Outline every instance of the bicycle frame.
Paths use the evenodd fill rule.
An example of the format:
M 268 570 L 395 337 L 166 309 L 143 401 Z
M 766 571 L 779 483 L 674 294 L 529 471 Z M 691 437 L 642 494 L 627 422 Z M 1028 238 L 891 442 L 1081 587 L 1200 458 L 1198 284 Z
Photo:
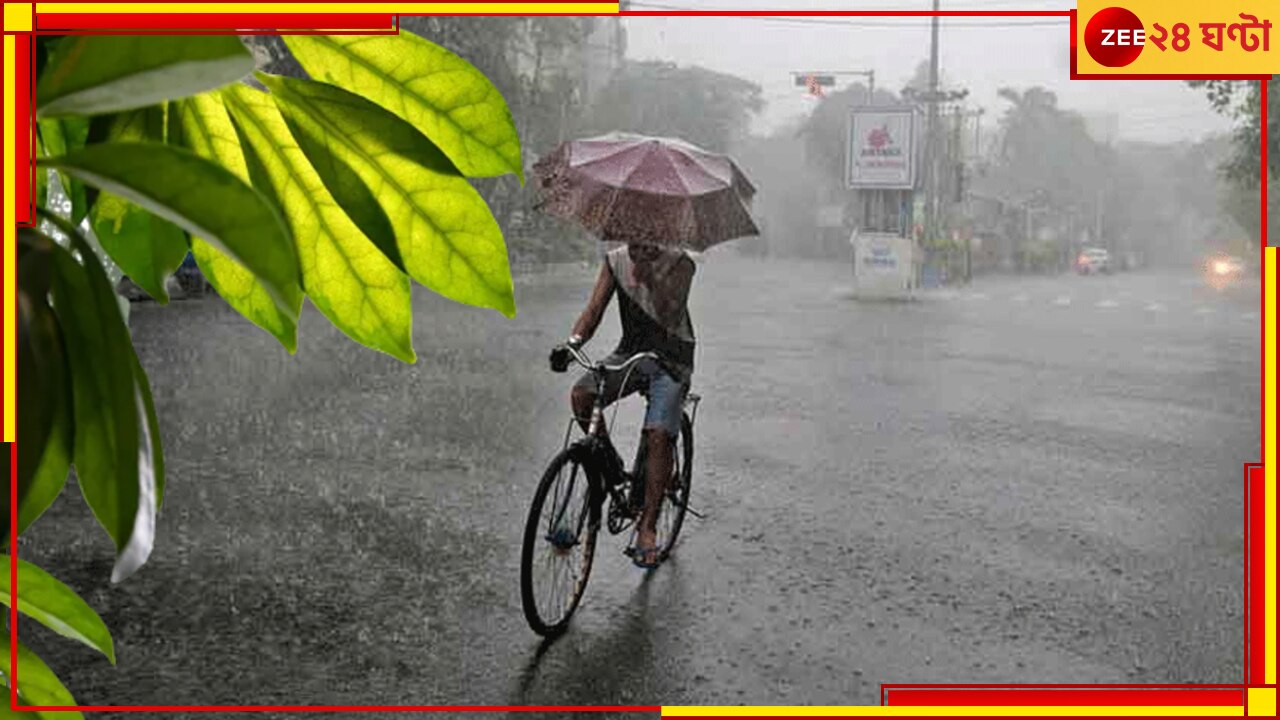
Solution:
M 582 448 L 586 458 L 584 465 L 591 491 L 593 514 L 596 518 L 605 500 L 610 494 L 616 495 L 615 499 L 621 506 L 629 503 L 621 492 L 622 486 L 628 481 L 635 482 L 635 474 L 641 472 L 639 460 L 645 452 L 642 444 L 637 456 L 637 463 L 630 474 L 626 469 L 623 461 L 608 433 L 604 420 L 604 413 L 608 403 L 605 393 L 608 371 L 633 370 L 635 363 L 645 359 L 658 359 L 655 353 L 639 353 L 618 366 L 608 366 L 603 363 L 591 362 L 582 351 L 571 346 L 566 346 L 575 361 L 593 374 L 596 385 L 592 411 L 585 436 L 571 445 Z M 574 418 L 567 431 L 572 432 L 572 424 L 579 420 Z

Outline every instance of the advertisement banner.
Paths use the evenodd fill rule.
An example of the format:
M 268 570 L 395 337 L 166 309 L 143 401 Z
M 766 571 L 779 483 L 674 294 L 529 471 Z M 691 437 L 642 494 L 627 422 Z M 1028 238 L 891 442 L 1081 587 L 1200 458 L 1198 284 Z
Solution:
M 911 108 L 860 108 L 852 110 L 849 126 L 847 162 L 847 184 L 850 189 L 911 189 L 915 181 L 915 111 Z

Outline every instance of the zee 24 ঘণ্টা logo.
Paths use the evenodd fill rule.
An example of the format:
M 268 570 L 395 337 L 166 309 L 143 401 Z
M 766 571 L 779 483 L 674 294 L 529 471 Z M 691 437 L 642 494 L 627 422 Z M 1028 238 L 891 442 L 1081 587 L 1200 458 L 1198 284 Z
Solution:
M 1094 14 L 1085 27 L 1084 40 L 1089 55 L 1098 63 L 1107 67 L 1124 67 L 1135 61 L 1141 54 L 1148 43 L 1161 52 L 1186 52 L 1193 46 L 1192 27 L 1184 22 L 1173 23 L 1168 27 L 1158 22 L 1152 23 L 1149 30 L 1134 12 L 1120 7 L 1109 7 Z M 1241 12 L 1237 22 L 1202 22 L 1197 24 L 1200 33 L 1199 42 L 1204 46 L 1223 53 L 1229 43 L 1238 43 L 1244 52 L 1269 51 L 1269 33 L 1273 23 L 1268 19 L 1259 21 L 1258 16 Z

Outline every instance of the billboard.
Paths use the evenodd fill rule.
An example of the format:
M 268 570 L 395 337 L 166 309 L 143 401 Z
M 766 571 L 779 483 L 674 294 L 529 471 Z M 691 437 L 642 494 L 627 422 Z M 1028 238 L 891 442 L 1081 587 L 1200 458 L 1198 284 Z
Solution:
M 915 153 L 916 125 L 915 111 L 911 108 L 859 108 L 851 111 L 847 144 L 847 186 L 852 189 L 910 189 L 914 187 L 916 171 Z

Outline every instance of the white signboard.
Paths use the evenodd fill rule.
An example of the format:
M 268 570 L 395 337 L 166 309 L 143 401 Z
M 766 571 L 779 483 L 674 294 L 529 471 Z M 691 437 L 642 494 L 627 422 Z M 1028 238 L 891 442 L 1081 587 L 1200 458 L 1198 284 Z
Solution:
M 915 176 L 914 148 L 915 144 L 915 111 L 910 108 L 861 108 L 852 110 L 848 137 L 847 182 L 849 188 L 888 189 L 910 189 L 914 186 Z
M 855 232 L 851 239 L 854 255 L 854 295 L 861 299 L 903 299 L 911 296 L 914 278 L 913 246 L 910 239 L 890 234 Z

